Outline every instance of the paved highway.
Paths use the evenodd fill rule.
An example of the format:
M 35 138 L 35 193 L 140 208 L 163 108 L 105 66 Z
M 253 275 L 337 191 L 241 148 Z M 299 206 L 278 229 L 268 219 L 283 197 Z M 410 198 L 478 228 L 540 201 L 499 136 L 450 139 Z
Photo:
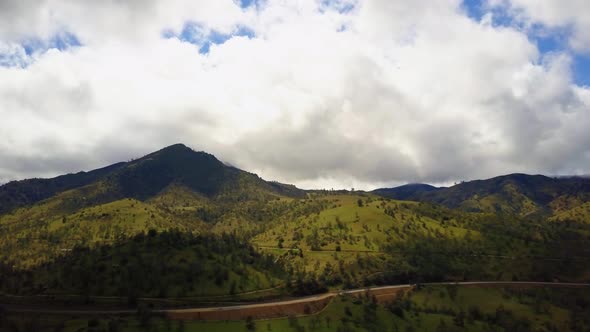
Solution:
M 265 302 L 261 303 L 225 306 L 208 307 L 177 309 L 156 309 L 151 312 L 164 314 L 185 313 L 195 313 L 217 311 L 235 311 L 255 308 L 288 306 L 293 304 L 304 303 L 311 303 L 342 295 L 353 295 L 361 293 L 376 291 L 399 289 L 409 289 L 417 285 L 413 284 L 398 285 L 371 287 L 349 290 L 344 290 L 316 295 L 289 300 Z M 78 315 L 107 315 L 134 314 L 138 311 L 129 309 L 86 309 L 52 309 L 44 308 L 7 305 L 5 309 L 11 312 L 55 314 Z M 421 285 L 462 285 L 466 286 L 470 285 L 513 286 L 531 286 L 554 287 L 590 287 L 590 283 L 541 282 L 523 281 L 472 281 L 470 282 L 452 282 L 430 283 L 424 283 Z

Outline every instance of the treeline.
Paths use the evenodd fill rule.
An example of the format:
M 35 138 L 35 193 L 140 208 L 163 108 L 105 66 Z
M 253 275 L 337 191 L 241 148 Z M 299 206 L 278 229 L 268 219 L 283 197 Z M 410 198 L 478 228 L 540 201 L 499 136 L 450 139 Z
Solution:
M 130 239 L 96 248 L 76 247 L 70 252 L 52 262 L 30 270 L 16 270 L 6 265 L 0 265 L 0 289 L 5 293 L 31 294 L 58 293 L 80 294 L 90 296 L 128 296 L 131 302 L 137 297 L 170 297 L 227 294 L 264 288 L 270 285 L 284 274 L 282 266 L 276 263 L 274 257 L 258 253 L 251 245 L 241 238 L 231 234 L 213 235 L 195 235 L 178 231 L 159 232 L 151 230 L 147 233 L 141 233 Z

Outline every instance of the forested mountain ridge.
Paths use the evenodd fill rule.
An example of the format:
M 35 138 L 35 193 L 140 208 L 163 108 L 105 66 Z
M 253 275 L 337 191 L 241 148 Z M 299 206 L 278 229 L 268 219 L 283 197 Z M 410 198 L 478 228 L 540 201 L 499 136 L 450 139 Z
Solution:
M 0 214 L 8 212 L 16 208 L 32 204 L 55 195 L 61 192 L 87 185 L 100 179 L 118 169 L 122 168 L 126 163 L 121 162 L 109 166 L 88 172 L 81 172 L 74 174 L 63 175 L 49 179 L 29 179 L 17 181 L 12 181 L 0 186 Z
M 273 288 L 276 292 L 297 295 L 316 293 L 331 288 L 363 287 L 367 285 L 449 280 L 553 280 L 588 281 L 590 252 L 584 246 L 590 233 L 587 205 L 577 204 L 587 200 L 587 182 L 577 179 L 553 179 L 540 176 L 511 175 L 444 188 L 416 184 L 397 189 L 371 192 L 355 191 L 302 190 L 292 186 L 263 180 L 256 175 L 224 164 L 212 155 L 177 144 L 129 162 L 119 163 L 99 170 L 45 180 L 25 180 L 0 187 L 8 198 L 10 190 L 23 193 L 23 198 L 12 199 L 0 216 L 0 292 L 26 294 L 76 294 L 118 296 L 217 296 Z M 166 278 L 152 278 L 134 288 L 127 287 L 148 274 L 166 275 Z M 390 193 L 423 202 L 406 201 L 379 196 Z M 562 212 L 549 219 L 545 214 L 549 210 Z
M 436 203 L 452 208 L 459 208 L 466 211 L 511 214 L 526 216 L 545 216 L 569 210 L 590 201 L 590 179 L 582 177 L 571 177 L 553 178 L 541 175 L 510 174 L 489 179 L 464 182 L 445 188 L 436 188 L 422 189 L 428 185 L 377 189 L 374 193 L 386 197 Z
M 155 195 L 172 183 L 179 183 L 185 185 L 195 191 L 208 196 L 218 195 L 236 190 L 237 184 L 247 182 L 257 186 L 261 189 L 287 196 L 303 197 L 304 192 L 291 185 L 286 185 L 275 182 L 266 182 L 255 175 L 224 164 L 212 155 L 204 152 L 196 152 L 182 144 L 175 144 L 130 162 L 121 162 L 91 171 L 64 175 L 48 179 L 29 179 L 10 182 L 0 186 L 0 215 L 21 207 L 36 203 L 69 190 L 80 188 L 102 181 L 112 189 L 110 194 L 113 198 L 130 197 L 144 200 Z
M 408 184 L 391 188 L 381 188 L 373 190 L 372 192 L 378 195 L 395 199 L 404 200 L 418 200 L 417 198 L 422 194 L 427 192 L 440 190 L 444 188 L 440 188 L 427 184 L 415 183 Z
M 301 197 L 305 195 L 304 191 L 298 189 L 293 186 L 284 185 L 273 182 L 267 182 L 261 179 L 256 175 L 224 164 L 212 155 L 204 152 L 196 152 L 182 144 L 176 144 L 145 156 L 128 164 L 111 175 L 110 179 L 117 184 L 118 188 L 125 197 L 131 197 L 143 200 L 155 195 L 172 183 L 180 184 L 208 197 L 214 198 L 236 194 L 241 191 L 264 191 L 288 196 Z M 245 186 L 249 188 L 241 188 Z
M 273 218 L 286 209 L 289 200 L 305 197 L 306 193 L 292 185 L 264 181 L 256 175 L 224 164 L 212 155 L 202 152 L 196 152 L 181 144 L 175 144 L 130 162 L 120 163 L 94 171 L 63 176 L 51 179 L 27 180 L 5 184 L 0 190 L 7 204 L 2 204 L 0 215 L 0 259 L 13 265 L 21 267 L 32 267 L 48 261 L 77 245 L 99 245 L 134 236 L 150 229 L 161 231 L 176 229 L 187 233 L 217 232 L 237 230 L 237 222 L 243 235 L 252 232 L 259 222 Z M 282 199 L 285 204 L 271 204 Z

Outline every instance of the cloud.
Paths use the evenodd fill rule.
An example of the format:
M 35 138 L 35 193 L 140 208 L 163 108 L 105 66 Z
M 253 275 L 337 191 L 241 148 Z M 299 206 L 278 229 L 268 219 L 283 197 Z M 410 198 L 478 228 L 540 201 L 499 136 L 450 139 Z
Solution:
M 46 176 L 93 168 L 136 157 L 177 141 L 214 154 L 225 161 L 268 178 L 308 187 L 350 187 L 363 188 L 417 181 L 445 183 L 515 172 L 558 174 L 589 173 L 590 149 L 590 91 L 572 82 L 572 55 L 567 51 L 542 53 L 519 27 L 491 25 L 489 21 L 469 19 L 460 1 L 434 1 L 394 2 L 382 0 L 362 1 L 260 1 L 244 7 L 239 1 L 85 2 L 78 1 L 2 2 L 0 33 L 0 150 L 0 179 Z M 46 45 L 57 35 L 75 37 L 75 47 L 44 47 L 28 55 L 23 42 L 35 37 Z M 83 19 L 89 11 L 97 14 Z
M 541 24 L 550 28 L 568 28 L 572 30 L 569 40 L 571 47 L 579 52 L 590 53 L 590 7 L 587 1 L 583 0 L 546 0 L 542 1 L 534 0 L 488 0 L 491 6 L 496 7 L 502 7 L 506 8 L 519 20 L 530 26 L 536 24 Z

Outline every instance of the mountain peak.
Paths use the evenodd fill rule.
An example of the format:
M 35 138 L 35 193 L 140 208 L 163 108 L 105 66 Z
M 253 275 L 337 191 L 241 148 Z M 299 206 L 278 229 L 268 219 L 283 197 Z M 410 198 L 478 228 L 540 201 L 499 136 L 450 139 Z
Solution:
M 211 162 L 217 164 L 223 164 L 215 156 L 203 151 L 196 151 L 189 147 L 181 143 L 177 143 L 163 148 L 138 159 L 136 162 L 140 162 L 148 160 L 167 160 L 168 163 L 173 163 L 194 162 L 198 161 L 205 162 Z
M 185 150 L 191 150 L 192 152 L 192 149 L 182 143 L 178 143 L 165 147 L 158 151 L 173 150 L 180 150 L 178 151 Z
M 194 150 L 185 145 L 181 143 L 177 143 L 163 148 L 152 153 L 148 154 L 148 156 L 152 156 L 156 155 L 165 154 L 184 153 L 195 152 Z

